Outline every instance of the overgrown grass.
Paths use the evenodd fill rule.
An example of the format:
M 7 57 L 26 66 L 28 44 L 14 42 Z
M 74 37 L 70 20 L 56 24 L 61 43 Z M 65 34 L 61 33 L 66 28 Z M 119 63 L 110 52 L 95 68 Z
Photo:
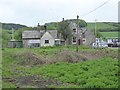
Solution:
M 15 88 L 18 87 L 14 84 L 9 82 L 3 82 L 2 85 L 2 87 L 7 88 Z
M 2 63 L 3 67 L 2 68 L 2 77 L 5 78 L 13 78 L 11 79 L 18 78 L 23 76 L 36 75 L 42 75 L 46 77 L 47 78 L 52 78 L 60 81 L 65 83 L 69 83 L 70 85 L 66 87 L 75 87 L 77 88 L 82 87 L 106 87 L 113 88 L 117 87 L 117 74 L 118 64 L 117 60 L 111 59 L 112 58 L 107 58 L 99 60 L 94 60 L 82 62 L 76 63 L 69 63 L 64 61 L 53 64 L 37 65 L 31 65 L 33 66 L 25 65 L 27 66 L 19 64 L 21 62 L 22 58 L 21 56 L 19 60 L 16 59 L 15 54 L 20 53 L 27 52 L 25 51 L 34 53 L 38 55 L 47 56 L 52 58 L 55 54 L 57 52 L 63 51 L 65 49 L 73 51 L 76 51 L 76 47 L 75 46 L 71 46 L 63 47 L 65 46 L 60 46 L 58 47 L 53 47 L 35 48 L 6 48 L 3 50 Z M 93 49 L 89 49 L 91 48 L 85 46 L 81 46 L 80 48 L 79 46 L 79 50 L 91 52 L 91 53 L 97 50 Z M 3 83 L 3 87 L 12 87 L 17 86 L 12 84 L 14 83 L 9 82 L 1 82 Z M 97 82 L 98 80 L 98 83 L 97 84 L 93 82 Z M 66 86 L 59 86 L 61 87 L 65 87 Z M 55 87 L 54 85 L 50 87 Z M 110 50 L 112 53 L 113 50 Z M 118 50 L 114 50 L 116 52 Z M 107 49 L 108 51 L 110 49 Z M 106 82 L 103 81 L 105 80 Z M 9 86 L 6 86 L 7 85 Z
M 76 85 L 75 87 L 88 88 L 117 88 L 118 86 L 118 61 L 116 60 L 114 60 L 110 58 L 106 58 L 99 60 L 95 60 L 83 62 L 77 63 L 70 63 L 62 62 L 54 64 L 48 65 L 42 67 L 40 66 L 36 66 L 32 69 L 30 70 L 31 74 L 36 75 L 36 74 L 38 75 L 42 75 L 44 76 L 53 78 L 61 81 L 67 83 L 74 84 L 73 86 L 74 87 L 74 85 Z M 69 86 L 69 87 L 73 87 L 71 86 Z

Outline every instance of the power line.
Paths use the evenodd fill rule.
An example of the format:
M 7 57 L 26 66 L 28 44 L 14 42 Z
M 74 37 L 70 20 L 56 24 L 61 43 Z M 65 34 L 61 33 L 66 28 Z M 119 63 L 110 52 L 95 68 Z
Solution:
M 98 7 L 85 14 L 84 14 L 80 16 L 84 16 L 88 15 L 93 12 L 100 8 L 109 2 L 111 0 L 109 0 L 105 2 Z

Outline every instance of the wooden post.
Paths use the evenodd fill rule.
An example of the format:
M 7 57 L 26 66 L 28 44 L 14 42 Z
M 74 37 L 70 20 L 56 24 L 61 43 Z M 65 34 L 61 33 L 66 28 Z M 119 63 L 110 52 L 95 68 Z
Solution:
M 78 37 L 78 33 L 79 25 L 78 21 L 79 17 L 77 14 L 77 43 L 76 52 L 80 51 L 78 49 L 79 45 L 78 47 L 79 44 L 78 39 L 79 41 Z

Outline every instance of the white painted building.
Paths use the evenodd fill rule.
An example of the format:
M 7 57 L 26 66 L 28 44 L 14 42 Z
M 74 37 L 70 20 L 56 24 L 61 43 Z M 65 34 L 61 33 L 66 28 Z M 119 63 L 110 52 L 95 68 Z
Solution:
M 30 30 L 32 31 L 25 31 L 22 33 L 23 45 L 25 47 L 37 47 L 50 46 L 59 45 L 60 44 L 60 40 L 57 35 L 57 30 L 46 30 L 48 31 L 43 30 L 39 31 L 35 30 Z
M 51 35 L 49 32 L 45 32 L 45 33 L 41 38 L 40 45 L 43 46 L 53 46 L 55 44 L 55 40 Z

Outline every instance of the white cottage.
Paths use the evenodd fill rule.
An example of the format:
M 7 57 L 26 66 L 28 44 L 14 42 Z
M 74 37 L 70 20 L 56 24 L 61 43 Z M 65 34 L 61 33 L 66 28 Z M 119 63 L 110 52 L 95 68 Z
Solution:
M 46 30 L 48 31 L 43 30 L 39 31 L 35 30 L 30 30 L 32 31 L 25 31 L 22 33 L 23 45 L 25 47 L 37 47 L 50 46 L 59 45 L 60 43 L 60 39 L 58 39 L 57 30 Z
M 40 41 L 40 45 L 43 46 L 53 46 L 55 44 L 55 40 L 49 32 L 45 32 L 43 36 L 41 37 Z

